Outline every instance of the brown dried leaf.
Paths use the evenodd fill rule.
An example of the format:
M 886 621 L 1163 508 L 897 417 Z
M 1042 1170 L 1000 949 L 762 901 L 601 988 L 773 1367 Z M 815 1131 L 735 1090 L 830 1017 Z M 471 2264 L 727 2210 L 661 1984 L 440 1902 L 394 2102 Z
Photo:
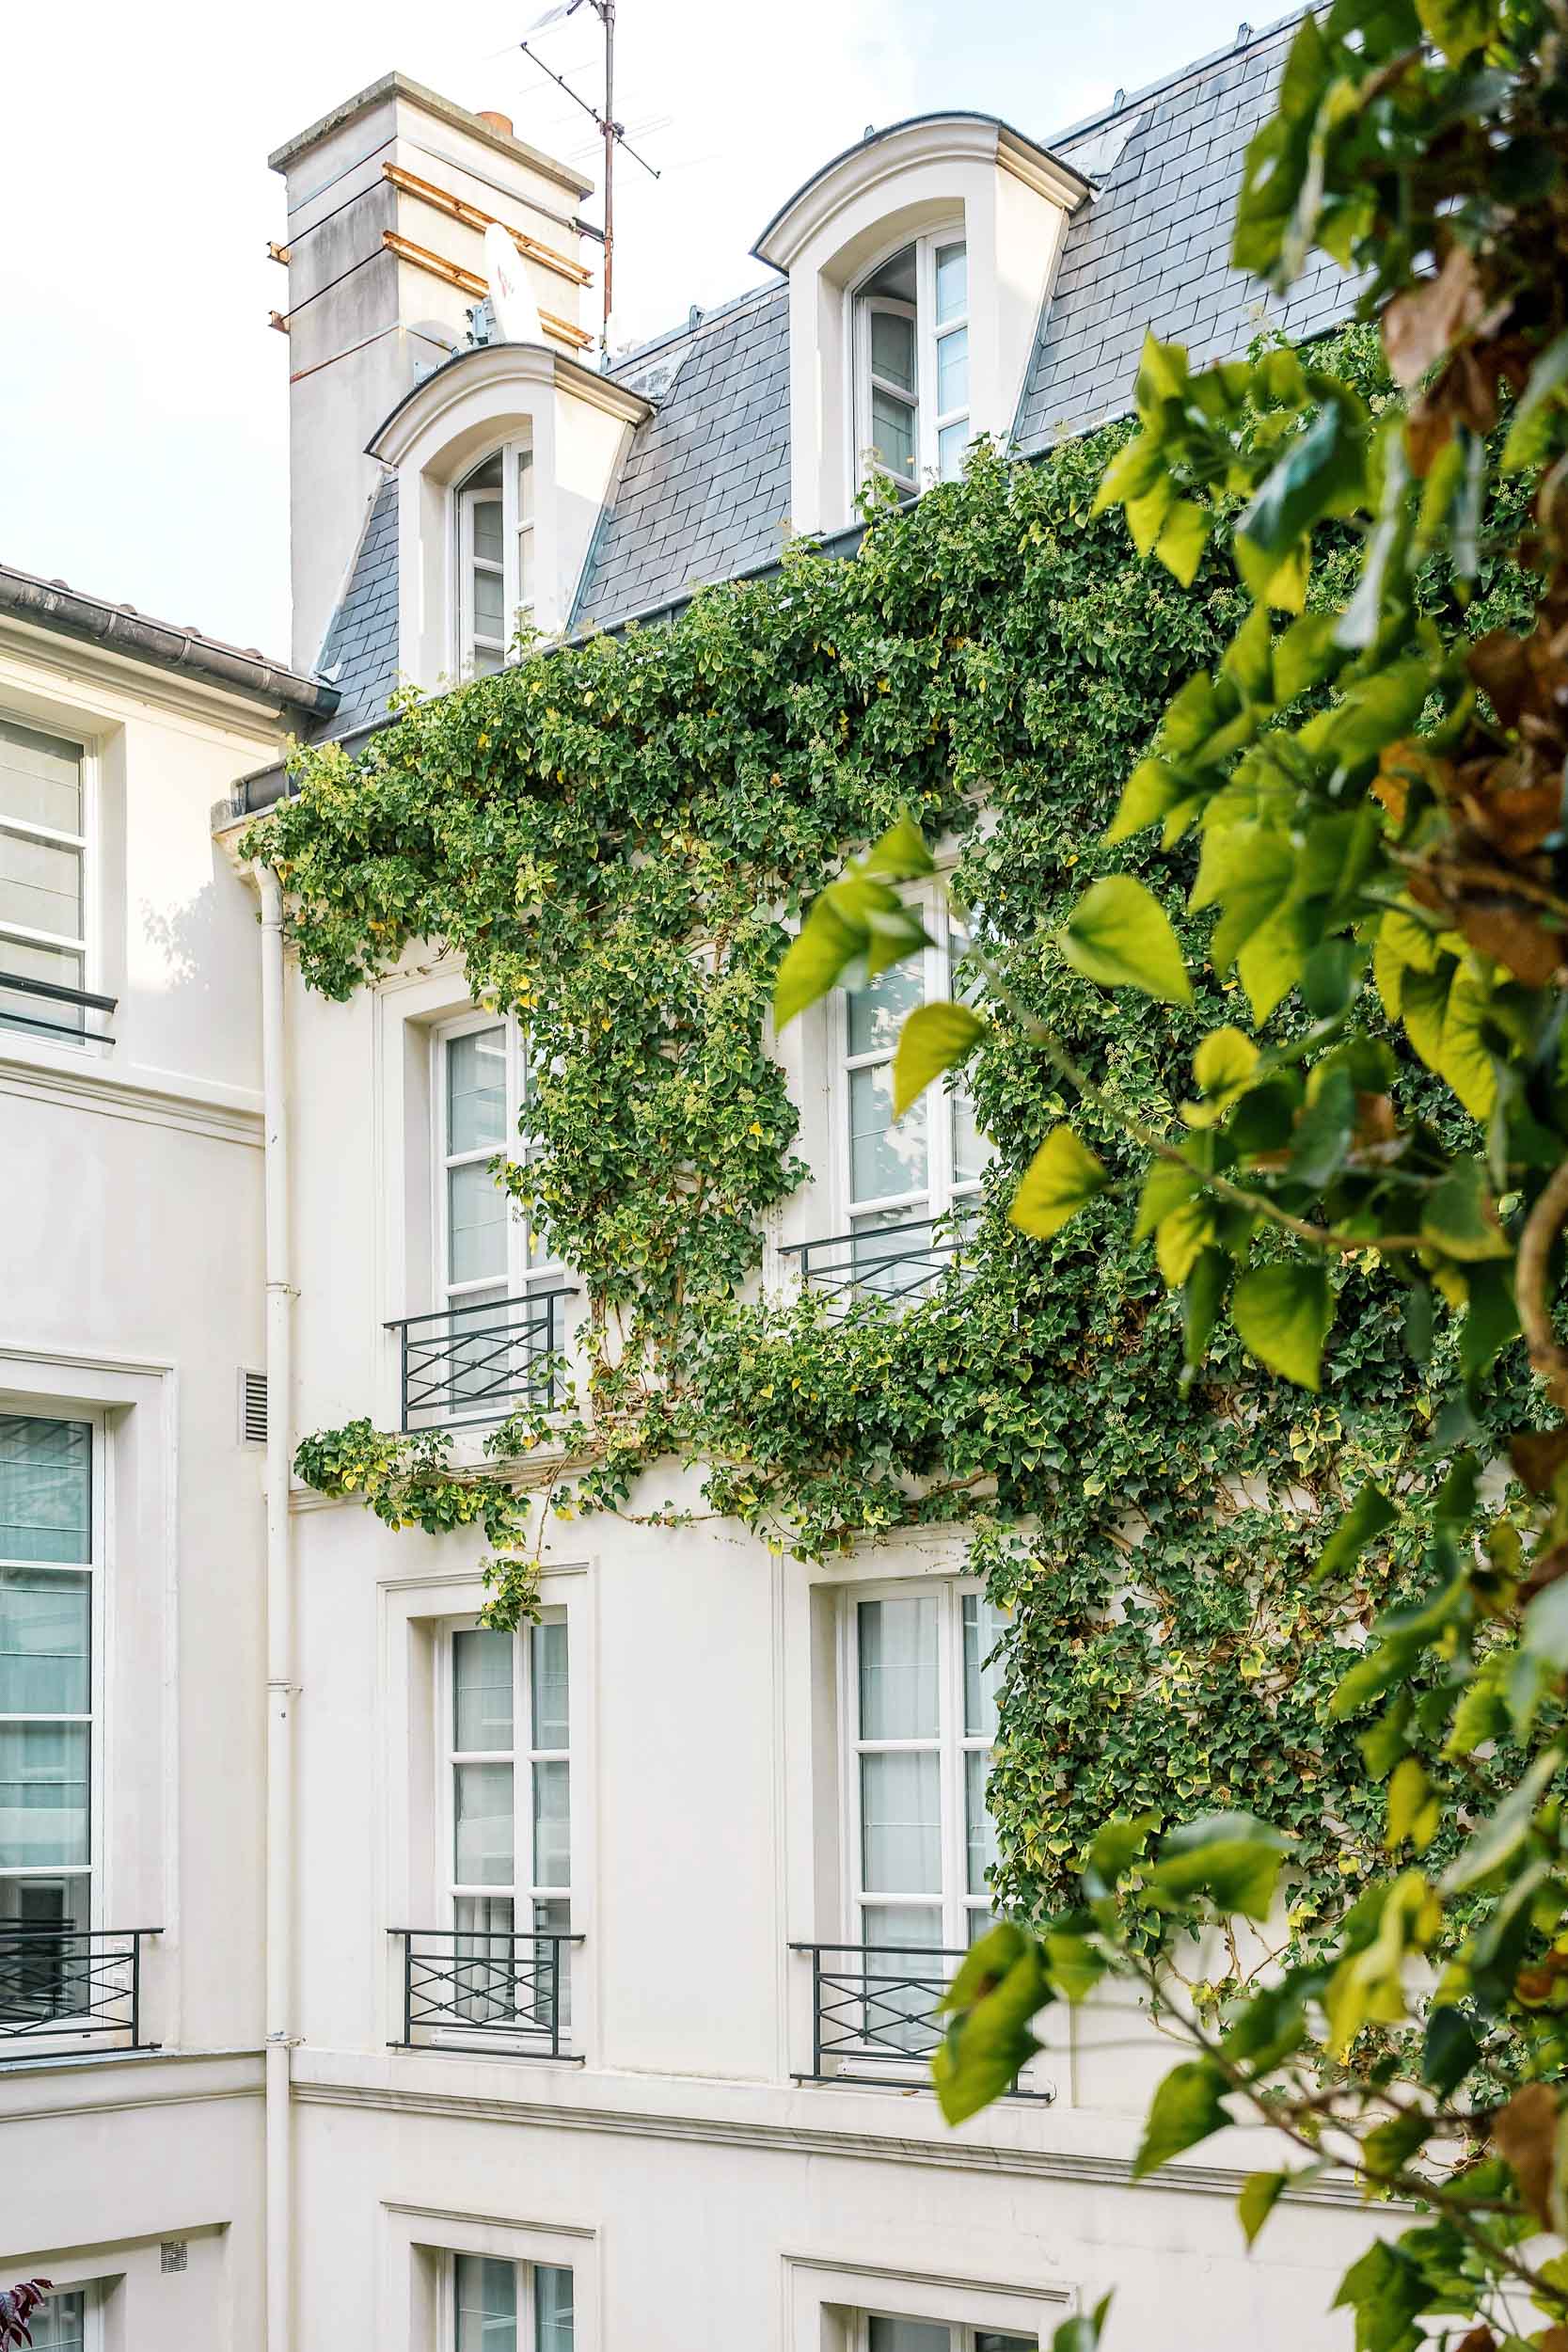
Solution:
M 1548 929 L 1532 910 L 1514 900 L 1499 899 L 1492 901 L 1465 900 L 1454 911 L 1455 922 L 1470 944 L 1503 965 L 1528 988 L 1544 988 L 1563 964 L 1568 945 L 1561 932 Z
M 1533 1493 L 1544 1496 L 1549 1493 L 1556 1474 L 1568 1459 L 1568 1428 L 1553 1431 L 1523 1431 L 1515 1433 L 1509 1442 L 1510 1458 L 1519 1478 Z
M 1470 2330 L 1455 2348 L 1455 2352 L 1497 2352 L 1497 2341 L 1489 2327 L 1481 2323 Z
M 1494 2118 L 1492 2137 L 1514 2174 L 1523 2202 L 1544 2229 L 1552 2228 L 1551 2197 L 1558 2114 L 1556 2093 L 1543 2082 L 1527 2083 Z
M 1500 628 L 1485 633 L 1469 647 L 1465 661 L 1472 680 L 1487 693 L 1505 727 L 1516 725 L 1533 681 L 1525 642 L 1512 631 Z
M 1476 329 L 1486 312 L 1485 295 L 1478 278 L 1474 260 L 1466 246 L 1454 243 L 1436 277 L 1396 297 L 1387 307 L 1383 319 L 1383 339 L 1389 368 L 1403 389 L 1412 390 L 1434 361 L 1443 357 L 1465 335 Z

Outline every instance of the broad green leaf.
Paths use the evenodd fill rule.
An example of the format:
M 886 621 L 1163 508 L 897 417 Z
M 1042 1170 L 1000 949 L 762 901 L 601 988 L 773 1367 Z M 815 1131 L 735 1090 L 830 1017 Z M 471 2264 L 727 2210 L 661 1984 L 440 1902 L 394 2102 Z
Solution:
M 1128 875 L 1113 875 L 1092 884 L 1057 935 L 1066 959 L 1088 978 L 1107 987 L 1132 986 L 1159 1001 L 1187 1003 L 1192 992 L 1173 928 L 1159 903 L 1145 886 Z
M 1333 2306 L 1355 2311 L 1355 2352 L 1414 2352 L 1419 2341 L 1412 2323 L 1428 2306 L 1430 2292 L 1424 2274 L 1417 2263 L 1396 2247 L 1379 2240 L 1344 2275 Z
M 1217 903 L 1221 910 L 1211 942 L 1211 956 L 1216 975 L 1227 971 L 1247 941 L 1280 910 L 1289 895 L 1296 874 L 1297 853 L 1289 836 L 1273 827 L 1247 823 L 1212 828 L 1206 833 L 1198 871 L 1188 904 L 1195 913 Z
M 1336 613 L 1307 614 L 1292 624 L 1274 644 L 1274 699 L 1277 705 L 1285 706 L 1320 682 L 1344 659 L 1335 641 Z
M 1386 1780 L 1404 1754 L 1408 1744 L 1407 1730 L 1412 1711 L 1412 1698 L 1409 1690 L 1398 1692 L 1382 1717 L 1357 1736 L 1357 1744 L 1365 1759 L 1369 1775 L 1374 1781 Z
M 1418 1853 L 1424 1852 L 1435 1835 L 1440 1822 L 1440 1805 L 1418 1757 L 1407 1755 L 1396 1767 L 1389 1786 L 1385 1846 L 1392 1852 L 1408 1838 Z
M 1244 1345 L 1259 1363 L 1314 1392 L 1320 1388 L 1322 1352 L 1333 1316 L 1333 1295 L 1327 1272 L 1322 1265 L 1282 1262 L 1252 1269 L 1238 1281 L 1231 1302 L 1231 1320 Z
M 1397 1519 L 1397 1510 L 1373 1482 L 1362 1486 L 1349 1511 L 1341 1518 L 1319 1557 L 1314 1572 L 1315 1580 L 1326 1579 L 1351 1565 L 1372 1541 Z
M 1204 1248 L 1193 1263 L 1182 1288 L 1183 1356 L 1189 1373 L 1196 1372 L 1204 1360 L 1231 1269 L 1230 1261 L 1223 1251 L 1213 1247 Z
M 1284 1839 L 1274 1829 L 1246 1814 L 1221 1814 L 1199 1818 L 1162 1840 L 1158 1860 L 1146 1875 L 1146 1898 L 1163 1910 L 1184 1906 L 1196 1895 L 1206 1895 L 1222 1914 L 1261 1920 L 1268 1916 L 1286 1849 Z
M 1449 1170 L 1427 1197 L 1421 1211 L 1420 1232 L 1449 1256 L 1465 1262 L 1512 1256 L 1512 1247 L 1497 1219 L 1484 1168 L 1479 1159 L 1463 1157 L 1452 1162 Z
M 932 2058 L 932 2075 L 943 2116 L 950 2124 L 960 2122 L 1006 2093 L 1040 2045 L 1028 2029 L 1028 2021 L 1053 1998 L 1037 1940 L 1021 1929 L 1003 1922 L 972 1946 L 942 2005 L 953 2018 L 944 2040 Z
M 1469 2072 L 1479 2055 L 1481 2044 L 1469 2022 L 1459 2010 L 1446 2005 L 1433 2008 L 1428 2017 L 1423 2044 L 1421 2078 L 1440 2101 L 1449 2098 Z
M 1287 907 L 1253 933 L 1237 956 L 1237 971 L 1246 992 L 1255 1023 L 1260 1024 L 1268 1019 L 1305 973 L 1315 940 L 1315 927 L 1303 909 Z
M 1492 40 L 1497 29 L 1497 0 L 1415 0 L 1422 29 L 1451 62 L 1458 65 Z
M 1432 2122 L 1417 2107 L 1412 2107 L 1370 2130 L 1362 2142 L 1361 2160 L 1370 2177 L 1364 2191 L 1370 2198 L 1391 2193 L 1386 2185 L 1402 2173 L 1432 2135 Z
M 1061 2324 L 1054 2331 L 1052 2342 L 1052 2352 L 1098 2352 L 1112 2299 L 1108 2292 L 1100 2301 L 1091 2314 L 1076 2314 Z
M 1107 845 L 1116 845 L 1166 816 L 1185 797 L 1188 787 L 1177 771 L 1166 760 L 1152 756 L 1140 762 L 1127 782 L 1114 818 L 1103 838 Z
M 1050 1980 L 1062 1996 L 1074 2005 L 1084 2000 L 1105 1977 L 1110 1964 L 1090 1939 L 1071 1931 L 1046 1929 L 1043 1933 L 1047 1971 Z
M 776 1025 L 781 1031 L 801 1011 L 832 991 L 852 961 L 863 951 L 863 935 L 843 921 L 827 899 L 820 897 L 810 911 L 781 962 L 774 983 L 773 1007 Z
M 1198 2059 L 1180 2063 L 1164 2077 L 1154 2094 L 1132 2169 L 1133 2179 L 1144 2178 L 1183 2151 L 1230 2124 L 1232 2119 L 1222 2104 L 1227 2080 L 1212 2061 Z
M 1216 1100 L 1232 1097 L 1245 1088 L 1259 1059 L 1259 1047 L 1234 1025 L 1226 1025 L 1208 1033 L 1195 1053 L 1193 1066 L 1195 1080 L 1206 1097 Z
M 1250 2249 L 1277 2201 L 1288 2185 L 1291 2176 L 1288 2171 L 1256 2171 L 1247 2177 L 1237 2199 L 1238 2215 Z
M 935 865 L 917 822 L 906 811 L 891 826 L 866 854 L 863 863 L 865 873 L 888 882 L 898 882 L 925 878 L 935 872 Z
M 1332 759 L 1340 769 L 1356 768 L 1370 760 L 1387 744 L 1410 734 L 1433 685 L 1431 660 L 1413 657 L 1378 671 L 1351 688 L 1338 705 L 1307 722 L 1300 731 L 1299 743 L 1311 755 Z
M 1083 1144 L 1069 1127 L 1063 1125 L 1053 1130 L 1035 1153 L 1015 1192 L 1009 1213 L 1012 1223 L 1039 1239 L 1049 1238 L 1061 1229 L 1076 1212 L 1106 1185 L 1109 1177 L 1102 1162 Z
M 1513 1859 L 1528 1839 L 1536 1810 L 1563 1760 L 1563 1751 L 1552 1747 L 1536 1759 L 1518 1785 L 1473 1836 L 1441 1882 L 1446 1893 L 1462 1892 L 1491 1876 Z
M 1521 1638 L 1523 1649 L 1558 1675 L 1568 1673 L 1568 1578 L 1560 1578 L 1534 1596 L 1525 1611 Z
M 1190 1170 L 1173 1161 L 1155 1159 L 1149 1165 L 1142 1188 L 1132 1235 L 1134 1245 L 1153 1233 L 1165 1218 L 1196 1197 L 1201 1182 L 1196 1170 Z
M 895 1117 L 901 1118 L 935 1078 L 962 1060 L 987 1033 L 987 1023 L 967 1007 L 957 1002 L 938 1001 L 918 1007 L 907 1016 L 896 1045 L 893 1068 Z
M 1178 1205 L 1163 1217 L 1155 1232 L 1155 1253 L 1162 1276 L 1169 1288 L 1179 1289 L 1187 1281 L 1200 1257 L 1213 1240 L 1216 1229 L 1214 1209 L 1208 1198 L 1193 1198 Z
M 1503 471 L 1518 470 L 1539 461 L 1540 452 L 1533 449 L 1532 421 L 1568 380 L 1568 329 L 1556 336 L 1537 357 L 1525 389 L 1514 409 L 1501 461 Z
M 1184 588 L 1191 587 L 1214 521 L 1212 510 L 1190 499 L 1182 499 L 1173 505 L 1162 524 L 1153 552 Z
M 1237 537 L 1260 556 L 1277 561 L 1291 551 L 1314 523 L 1361 493 L 1365 469 L 1365 437 L 1357 419 L 1340 401 L 1325 401 L 1313 423 L 1289 442 L 1237 526 Z

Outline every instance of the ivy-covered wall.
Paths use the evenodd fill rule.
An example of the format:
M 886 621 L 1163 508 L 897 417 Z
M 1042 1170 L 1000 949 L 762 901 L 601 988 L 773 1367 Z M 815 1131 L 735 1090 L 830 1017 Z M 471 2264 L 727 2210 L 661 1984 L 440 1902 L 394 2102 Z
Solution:
M 1324 1704 L 1354 1642 L 1404 1574 L 1372 1564 L 1312 1586 L 1319 1513 L 1336 1514 L 1368 1475 L 1419 1494 L 1422 1365 L 1387 1272 L 1352 1263 L 1320 1402 L 1282 1389 L 1219 1343 L 1201 1395 L 1182 1391 L 1178 1318 L 1124 1197 L 1106 1195 L 1050 1244 L 1025 1239 L 1004 1216 L 1011 1178 L 1067 1107 L 1008 1016 L 969 1078 L 999 1157 L 972 1256 L 927 1302 L 830 1321 L 814 1302 L 743 1304 L 736 1290 L 761 1261 L 760 1219 L 801 1180 L 794 1109 L 767 1040 L 768 992 L 791 913 L 902 807 L 962 843 L 955 881 L 1013 989 L 1121 1099 L 1162 1126 L 1179 1116 L 1194 1041 L 1245 1007 L 1211 982 L 1190 1011 L 1101 994 L 1053 953 L 1049 935 L 1099 863 L 1137 864 L 1202 967 L 1181 857 L 1096 847 L 1120 789 L 1177 686 L 1216 660 L 1243 615 L 1229 569 L 1212 552 L 1190 593 L 1136 558 L 1119 515 L 1090 516 L 1116 428 L 1026 466 L 978 453 L 965 481 L 879 516 L 853 562 L 792 551 L 777 577 L 705 592 L 674 627 L 556 651 L 405 712 L 354 762 L 331 747 L 300 756 L 300 790 L 242 845 L 274 863 L 292 895 L 293 937 L 308 983 L 338 998 L 376 978 L 414 937 L 444 941 L 466 961 L 475 994 L 519 1012 L 540 1079 L 529 1117 L 543 1150 L 507 1180 L 592 1298 L 592 1371 L 571 1443 L 587 1459 L 556 1503 L 659 1515 L 672 1456 L 701 1466 L 707 1507 L 804 1556 L 922 1521 L 959 1521 L 1013 1622 L 993 1790 L 1006 1902 L 1034 1912 L 1064 1901 L 1091 1833 L 1109 1812 L 1248 1807 L 1298 1833 L 1297 1922 L 1309 1926 L 1374 1860 L 1383 1802 Z M 488 1486 L 449 1480 L 436 1444 L 383 1441 L 361 1423 L 300 1449 L 307 1477 L 361 1490 L 389 1518 L 438 1527 L 483 1516 L 493 1542 L 516 1531 L 504 1468 Z M 1336 362 L 1378 391 L 1374 340 L 1348 329 Z M 1078 1120 L 1112 1168 L 1129 1165 L 1123 1135 Z M 544 1428 L 518 1421 L 499 1450 L 539 1444 Z

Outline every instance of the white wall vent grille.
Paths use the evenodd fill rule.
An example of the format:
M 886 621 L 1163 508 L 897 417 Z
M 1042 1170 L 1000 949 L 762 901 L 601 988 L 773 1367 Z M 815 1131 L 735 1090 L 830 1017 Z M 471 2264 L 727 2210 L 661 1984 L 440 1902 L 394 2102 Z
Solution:
M 264 1445 L 267 1439 L 267 1378 L 264 1373 L 241 1369 L 238 1379 L 239 1435 L 243 1443 Z

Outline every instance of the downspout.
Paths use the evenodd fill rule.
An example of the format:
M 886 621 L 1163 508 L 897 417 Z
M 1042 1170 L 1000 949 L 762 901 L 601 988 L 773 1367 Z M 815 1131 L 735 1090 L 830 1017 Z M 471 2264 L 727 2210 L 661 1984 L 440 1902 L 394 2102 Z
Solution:
M 266 1564 L 267 1727 L 266 1756 L 265 2352 L 291 2352 L 292 2232 L 291 2002 L 292 1996 L 293 1636 L 290 1510 L 293 1288 L 290 1280 L 289 1142 L 284 1050 L 284 953 L 282 892 L 276 872 L 263 865 L 259 873 L 261 904 L 267 1425 L 266 1468 Z

